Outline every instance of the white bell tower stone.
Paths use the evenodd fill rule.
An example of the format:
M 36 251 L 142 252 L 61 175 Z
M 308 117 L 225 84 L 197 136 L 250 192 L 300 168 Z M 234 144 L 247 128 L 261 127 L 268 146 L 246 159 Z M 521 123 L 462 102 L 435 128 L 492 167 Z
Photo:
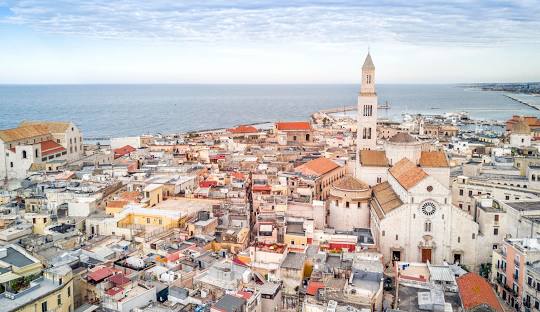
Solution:
M 373 149 L 376 147 L 377 137 L 377 133 L 376 129 L 377 125 L 377 101 L 378 103 L 377 96 L 375 89 L 375 67 L 369 52 L 362 67 L 362 82 L 360 92 L 358 98 L 358 117 L 357 136 L 357 157 L 359 157 L 359 151 L 366 149 Z

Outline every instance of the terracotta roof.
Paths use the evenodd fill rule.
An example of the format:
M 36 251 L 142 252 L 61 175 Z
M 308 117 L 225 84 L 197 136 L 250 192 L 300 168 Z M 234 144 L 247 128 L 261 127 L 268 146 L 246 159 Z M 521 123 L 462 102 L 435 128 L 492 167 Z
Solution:
M 229 132 L 238 134 L 247 133 L 254 133 L 258 132 L 257 128 L 256 128 L 252 126 L 240 125 L 234 128 L 228 129 Z
M 408 190 L 416 185 L 426 177 L 428 176 L 427 173 L 417 166 L 407 158 L 403 158 L 394 165 L 389 171 L 392 175 L 400 184 L 404 189 Z
M 128 201 L 124 200 L 114 200 L 107 202 L 107 203 L 106 207 L 111 208 L 121 208 L 125 207 L 128 203 Z
M 122 273 L 119 273 L 109 277 L 108 281 L 112 283 L 116 286 L 122 286 L 132 281 L 128 278 Z
M 115 159 L 121 157 L 125 155 L 128 155 L 136 150 L 135 148 L 129 145 L 126 145 L 124 146 L 113 150 Z
M 400 207 L 403 203 L 399 197 L 394 191 L 391 186 L 388 182 L 383 182 L 372 187 L 374 198 L 378 204 L 382 211 L 375 210 L 381 220 L 384 216 L 384 215 L 388 213 L 396 208 Z
M 369 185 L 366 183 L 351 176 L 345 176 L 344 178 L 340 180 L 333 184 L 333 187 L 344 190 L 349 190 L 353 191 L 360 190 L 365 190 L 369 188 Z
M 310 281 L 307 287 L 306 292 L 309 295 L 314 296 L 316 295 L 318 290 L 324 288 L 325 288 L 325 284 L 323 282 L 317 281 Z
M 388 158 L 387 160 L 385 151 L 365 150 L 361 150 L 360 153 L 360 162 L 362 166 L 388 167 Z
M 286 131 L 302 131 L 311 130 L 311 126 L 309 122 L 276 122 L 275 126 L 277 130 Z
M 29 126 L 24 126 L 16 128 L 3 130 L 0 131 L 0 139 L 5 142 L 10 142 L 28 139 L 34 137 L 41 136 L 49 134 L 47 127 L 40 125 L 27 125 Z
M 321 158 L 314 159 L 303 164 L 295 168 L 295 171 L 306 175 L 315 176 L 321 176 L 339 167 L 340 166 L 330 159 L 323 157 L 319 157 Z
M 529 126 L 522 116 L 519 121 L 512 126 L 512 128 L 511 132 L 515 134 L 531 134 L 531 130 Z
M 113 296 L 123 291 L 124 289 L 121 287 L 113 287 L 109 289 L 106 292 L 107 295 L 112 296 Z
M 420 161 L 419 159 L 420 166 L 425 167 L 448 167 L 448 161 L 445 152 L 441 151 L 422 151 L 421 154 Z
M 64 133 L 69 128 L 71 124 L 70 122 L 48 121 L 22 121 L 19 125 L 19 127 L 24 126 L 33 125 L 37 125 L 42 126 L 47 128 L 49 133 Z
M 504 310 L 502 307 L 493 290 L 487 281 L 479 275 L 472 272 L 470 272 L 456 279 L 459 290 L 460 298 L 465 309 L 469 310 L 482 307 L 489 307 L 495 311 L 503 312 Z
M 398 132 L 389 139 L 389 142 L 398 143 L 410 143 L 417 142 L 417 139 L 410 135 L 410 134 L 403 132 Z
M 98 282 L 105 279 L 113 274 L 113 270 L 108 267 L 103 267 L 89 273 L 87 276 L 88 279 L 93 281 Z
M 46 156 L 51 154 L 55 154 L 67 150 L 62 146 L 54 141 L 50 140 L 48 140 L 40 143 L 41 147 L 41 154 L 42 156 Z

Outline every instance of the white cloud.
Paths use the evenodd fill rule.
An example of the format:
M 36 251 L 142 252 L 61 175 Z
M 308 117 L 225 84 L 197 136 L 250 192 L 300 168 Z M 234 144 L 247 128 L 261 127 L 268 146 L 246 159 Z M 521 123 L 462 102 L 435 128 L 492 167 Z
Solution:
M 44 33 L 73 35 L 94 38 L 100 38 L 171 41 L 176 42 L 296 42 L 333 44 L 363 42 L 398 41 L 403 43 L 419 45 L 461 45 L 484 46 L 511 44 L 540 44 L 540 7 L 532 1 L 458 1 L 451 3 L 444 1 L 418 1 L 405 4 L 395 1 L 379 1 L 374 4 L 355 1 L 293 1 L 286 4 L 277 4 L 273 1 L 264 1 L 254 4 L 250 1 L 237 1 L 234 5 L 227 1 L 168 1 L 160 0 L 144 1 L 128 0 L 118 1 L 96 0 L 77 2 L 62 0 L 41 1 L 37 0 L 13 1 L 9 6 L 12 15 L 0 19 L 4 23 L 25 25 Z

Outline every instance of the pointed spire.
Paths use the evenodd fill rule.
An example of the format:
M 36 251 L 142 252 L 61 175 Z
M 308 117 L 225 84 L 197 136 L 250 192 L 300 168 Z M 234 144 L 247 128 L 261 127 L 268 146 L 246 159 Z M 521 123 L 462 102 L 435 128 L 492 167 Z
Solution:
M 369 50 L 368 53 L 366 57 L 365 61 L 362 67 L 362 69 L 375 69 L 375 66 L 374 66 Z

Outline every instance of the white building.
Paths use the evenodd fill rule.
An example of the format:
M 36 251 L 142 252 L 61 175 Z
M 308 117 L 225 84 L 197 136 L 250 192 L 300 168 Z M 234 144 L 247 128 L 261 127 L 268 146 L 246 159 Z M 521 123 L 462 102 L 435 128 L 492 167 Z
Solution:
M 474 269 L 477 265 L 476 256 L 478 225 L 470 215 L 451 204 L 450 179 L 449 163 L 446 154 L 442 151 L 425 151 L 419 141 L 408 133 L 401 132 L 394 135 L 382 146 L 377 146 L 375 136 L 369 137 L 369 133 L 377 134 L 376 111 L 377 107 L 374 80 L 374 68 L 369 54 L 363 69 L 362 88 L 359 100 L 358 117 L 359 122 L 356 178 L 371 186 L 373 194 L 370 204 L 370 225 L 375 241 L 383 255 L 384 262 L 389 265 L 391 261 L 426 262 L 437 264 L 458 262 Z
M 6 179 L 22 179 L 26 177 L 28 171 L 33 164 L 46 164 L 47 162 L 60 160 L 69 161 L 79 159 L 83 152 L 82 137 L 79 130 L 72 123 L 54 122 L 23 122 L 19 127 L 0 131 L 0 177 Z
M 510 134 L 510 146 L 513 147 L 523 148 L 524 147 L 531 147 L 531 139 L 532 137 L 530 128 L 522 117 L 514 126 L 513 124 L 512 130 Z

